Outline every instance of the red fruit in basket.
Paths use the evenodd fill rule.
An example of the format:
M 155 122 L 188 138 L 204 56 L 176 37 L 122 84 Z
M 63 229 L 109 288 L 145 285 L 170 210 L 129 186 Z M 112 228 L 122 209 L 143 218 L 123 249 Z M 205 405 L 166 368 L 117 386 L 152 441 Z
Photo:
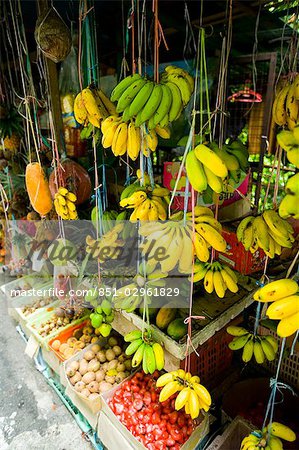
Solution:
M 138 411 L 140 411 L 143 407 L 143 402 L 142 400 L 137 398 L 138 399 L 135 399 L 133 403 L 133 407 Z
M 179 414 L 178 417 L 177 422 L 179 427 L 184 427 L 186 423 L 186 420 L 184 415 Z
M 124 411 L 124 405 L 120 403 L 115 403 L 114 406 L 114 410 L 115 414 L 121 415 L 120 414 Z
M 149 392 L 145 392 L 144 397 L 143 395 L 143 400 L 144 404 L 148 406 L 149 405 L 150 405 L 152 400 L 151 397 L 151 393 Z
M 154 412 L 152 415 L 152 424 L 159 424 L 161 420 L 161 416 L 160 415 L 158 412 Z
M 169 416 L 169 421 L 171 424 L 175 424 L 177 422 L 178 416 L 178 412 L 176 411 L 174 411 L 170 413 Z
M 170 437 L 165 441 L 165 442 L 168 447 L 171 447 L 175 445 L 176 444 L 175 440 Z

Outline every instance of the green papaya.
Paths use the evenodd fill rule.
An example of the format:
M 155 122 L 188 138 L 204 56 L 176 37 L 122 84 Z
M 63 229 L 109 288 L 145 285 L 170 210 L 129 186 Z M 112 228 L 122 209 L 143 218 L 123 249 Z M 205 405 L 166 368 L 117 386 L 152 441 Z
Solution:
M 181 339 L 187 332 L 187 324 L 184 323 L 184 319 L 180 318 L 178 318 L 169 323 L 169 324 L 167 328 L 167 333 L 172 339 L 177 340 Z

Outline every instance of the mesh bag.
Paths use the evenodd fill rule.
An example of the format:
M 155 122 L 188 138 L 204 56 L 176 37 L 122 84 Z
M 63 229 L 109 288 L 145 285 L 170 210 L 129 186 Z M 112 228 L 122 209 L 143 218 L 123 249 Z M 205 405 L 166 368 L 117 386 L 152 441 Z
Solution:
M 71 34 L 69 29 L 58 13 L 52 6 L 44 13 L 38 17 L 35 30 L 35 39 L 39 47 L 46 57 L 57 63 L 65 59 L 71 49 L 72 43 Z

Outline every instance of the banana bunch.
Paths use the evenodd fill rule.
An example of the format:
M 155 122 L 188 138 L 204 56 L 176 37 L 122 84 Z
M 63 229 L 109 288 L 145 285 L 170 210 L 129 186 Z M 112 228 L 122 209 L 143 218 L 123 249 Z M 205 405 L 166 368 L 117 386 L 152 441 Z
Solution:
M 132 367 L 135 368 L 142 364 L 142 368 L 145 373 L 153 374 L 155 370 L 162 370 L 164 366 L 164 351 L 162 346 L 158 343 L 153 341 L 150 336 L 150 332 L 143 332 L 143 334 L 141 330 L 133 330 L 124 336 L 124 340 L 129 343 L 129 344 L 125 351 L 126 355 L 129 356 L 133 355 L 132 360 Z
M 209 146 L 222 160 L 225 164 L 228 170 L 228 175 L 223 181 L 223 191 L 227 191 L 230 186 L 233 192 L 234 186 L 238 185 L 240 181 L 241 171 L 246 173 L 249 167 L 248 159 L 249 155 L 247 147 L 239 140 L 235 140 L 230 143 L 225 145 L 220 149 L 216 142 L 211 142 Z
M 209 248 L 211 247 L 218 251 L 224 252 L 226 248 L 226 242 L 221 234 L 221 225 L 213 216 L 212 211 L 205 207 L 197 206 L 195 209 L 195 232 L 193 237 L 193 230 L 191 221 L 186 222 L 172 219 L 175 216 L 171 216 L 171 220 L 163 223 L 157 222 L 154 224 L 148 223 L 140 225 L 139 234 L 145 238 L 140 248 L 147 261 L 152 261 L 152 264 L 160 263 L 162 272 L 169 272 L 177 266 L 181 273 L 191 273 L 192 267 L 193 255 L 195 254 L 201 262 L 207 262 L 210 256 Z M 165 255 L 164 259 L 158 261 L 156 257 L 159 248 L 163 248 Z M 189 218 L 191 213 L 186 216 Z
M 192 186 L 197 192 L 202 193 L 209 187 L 216 193 L 221 193 L 223 190 L 223 181 L 228 175 L 228 168 L 225 161 L 213 150 L 204 144 L 200 144 L 187 154 L 185 165 L 188 178 Z
M 261 302 L 273 302 L 267 309 L 266 314 L 270 319 L 279 320 L 280 321 L 277 327 L 277 334 L 282 337 L 288 337 L 295 333 L 299 328 L 299 293 L 298 295 L 299 288 L 298 283 L 294 280 L 285 278 L 271 282 L 262 287 L 255 292 L 253 296 L 254 300 Z
M 283 444 L 281 439 L 291 442 L 296 441 L 296 434 L 290 428 L 283 424 L 277 422 L 273 422 L 269 424 L 261 430 L 255 430 L 251 432 L 249 436 L 245 437 L 242 441 L 241 445 L 240 450 L 283 450 Z
M 168 66 L 165 70 L 161 77 L 161 83 L 156 83 L 142 77 L 138 74 L 131 75 L 122 80 L 114 89 L 111 95 L 111 102 L 117 101 L 116 111 L 122 114 L 122 120 L 126 122 L 133 119 L 135 120 L 135 126 L 138 127 L 146 122 L 148 130 L 154 130 L 157 126 L 164 131 L 167 128 L 169 123 L 177 119 L 189 101 L 194 89 L 194 79 L 185 70 L 172 66 Z M 163 136 L 160 137 L 168 138 Z
M 265 360 L 272 361 L 275 359 L 278 348 L 278 343 L 276 339 L 271 335 L 263 336 L 255 335 L 252 333 L 248 332 L 245 328 L 236 326 L 229 326 L 227 329 L 228 334 L 234 336 L 233 340 L 228 344 L 229 348 L 233 351 L 243 349 L 242 359 L 245 363 L 249 362 L 252 358 L 254 356 L 257 363 L 262 364 Z
M 156 128 L 151 130 L 147 129 L 141 129 L 132 118 L 129 123 L 125 122 L 122 116 L 110 115 L 102 122 L 101 130 L 103 135 L 102 138 L 102 144 L 105 149 L 111 147 L 112 151 L 115 156 L 123 156 L 127 151 L 129 158 L 135 161 L 139 155 L 141 150 L 145 156 L 149 156 L 150 152 L 155 152 L 158 144 L 158 135 L 159 133 L 169 137 L 167 130 Z
M 85 127 L 90 123 L 95 127 L 100 128 L 101 126 L 101 121 L 116 112 L 115 106 L 105 94 L 102 90 L 98 89 L 95 86 L 91 85 L 83 90 L 76 96 L 74 103 L 74 115 L 77 122 Z
M 288 179 L 287 184 L 286 182 L 285 190 L 287 194 L 282 200 L 279 206 L 279 214 L 281 218 L 286 219 L 292 217 L 295 219 L 299 219 L 299 173 Z M 299 147 L 298 149 L 298 159 L 299 157 Z
M 166 220 L 167 216 L 167 212 L 169 195 L 169 190 L 159 186 L 152 189 L 150 185 L 143 187 L 139 187 L 139 190 L 132 189 L 132 193 L 128 196 L 121 199 L 119 206 L 130 209 L 134 209 L 130 217 L 130 221 L 149 221 Z
M 159 402 L 164 402 L 170 397 L 178 392 L 178 394 L 175 400 L 175 409 L 180 411 L 184 406 L 186 414 L 190 414 L 192 419 L 196 419 L 199 415 L 201 410 L 208 411 L 211 405 L 211 397 L 208 391 L 200 382 L 200 378 L 197 376 L 192 376 L 190 372 L 186 372 L 182 369 L 178 369 L 178 370 L 166 373 L 159 377 L 156 383 L 156 387 L 162 387 L 159 397 Z
M 253 253 L 259 248 L 263 249 L 266 255 L 273 259 L 276 255 L 280 255 L 283 247 L 291 248 L 294 241 L 293 232 L 294 232 L 292 227 L 287 220 L 282 219 L 275 210 L 265 210 L 262 215 L 257 217 L 249 216 L 243 219 L 240 223 L 236 232 L 238 241 L 242 243 L 245 249 Z
M 298 73 L 293 82 L 294 83 L 288 84 L 281 89 L 276 96 L 273 105 L 272 111 L 272 115 L 274 122 L 278 125 L 283 126 L 287 126 L 289 130 L 293 130 L 299 121 L 299 75 Z
M 119 223 L 110 230 L 103 235 L 98 239 L 93 239 L 91 235 L 86 236 L 86 253 L 91 254 L 92 258 L 96 258 L 102 263 L 109 259 L 117 259 L 122 251 L 122 247 L 124 246 L 124 242 L 119 236 L 122 232 L 124 227 L 124 223 Z
M 299 168 L 299 121 L 298 124 L 294 127 L 292 131 L 284 130 L 277 134 L 277 141 L 280 146 L 286 151 L 286 155 L 288 160 L 291 164 L 295 165 L 296 168 Z
M 58 216 L 65 220 L 77 220 L 78 216 L 75 203 L 77 199 L 76 195 L 68 191 L 65 187 L 60 187 L 54 197 L 54 205 L 56 212 Z
M 103 337 L 107 337 L 110 333 L 112 329 L 111 323 L 113 322 L 114 318 L 114 312 L 111 304 L 108 299 L 104 299 L 101 304 L 101 305 L 96 307 L 94 311 L 90 315 L 91 324 L 94 328 L 98 330 L 99 334 L 103 336 Z
M 165 287 L 165 282 L 164 278 L 168 277 L 168 273 L 161 272 L 160 270 L 155 270 L 155 265 L 148 263 L 140 263 L 138 271 L 131 284 L 120 287 L 115 293 L 113 299 L 114 308 L 129 312 L 133 311 L 146 301 L 147 306 L 151 303 L 151 295 L 156 287 Z
M 206 292 L 210 293 L 215 292 L 219 298 L 224 298 L 227 289 L 231 292 L 235 293 L 238 292 L 237 277 L 233 270 L 226 265 L 215 262 L 211 264 L 199 262 L 194 264 L 194 277 L 193 281 L 197 282 L 204 279 L 204 287 Z

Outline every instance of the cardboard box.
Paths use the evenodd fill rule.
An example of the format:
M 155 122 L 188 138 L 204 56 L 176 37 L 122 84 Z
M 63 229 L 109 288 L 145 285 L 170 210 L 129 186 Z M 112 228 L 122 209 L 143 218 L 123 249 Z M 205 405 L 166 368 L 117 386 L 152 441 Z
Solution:
M 259 248 L 253 255 L 250 251 L 246 251 L 242 243 L 238 241 L 236 234 L 234 231 L 227 229 L 223 229 L 222 234 L 227 243 L 227 249 L 226 253 L 217 253 L 217 257 L 220 262 L 226 263 L 232 268 L 240 273 L 244 275 L 248 275 L 263 270 L 266 258 L 266 256 L 263 250 Z

